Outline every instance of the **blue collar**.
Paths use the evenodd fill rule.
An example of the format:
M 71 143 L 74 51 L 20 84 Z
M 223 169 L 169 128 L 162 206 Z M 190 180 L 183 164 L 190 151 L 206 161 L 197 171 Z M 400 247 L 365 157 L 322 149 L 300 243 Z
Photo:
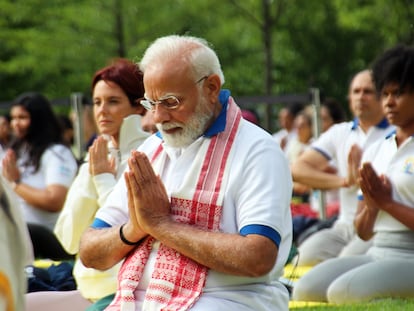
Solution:
M 393 136 L 396 135 L 396 129 L 392 130 L 385 138 L 385 139 L 389 139 Z
M 388 139 L 396 135 L 397 129 L 395 129 L 391 131 L 385 138 Z M 412 135 L 410 136 L 414 138 L 414 134 Z
M 380 129 L 385 129 L 390 125 L 385 117 L 376 125 L 375 126 Z M 358 128 L 359 124 L 359 119 L 356 117 L 354 117 L 352 125 L 351 130 L 356 130 Z
M 220 103 L 222 106 L 221 112 L 220 113 L 211 126 L 204 132 L 203 136 L 209 138 L 214 136 L 223 131 L 224 131 L 226 125 L 227 109 L 228 101 L 231 94 L 230 90 L 224 89 L 220 91 L 219 98 Z M 159 131 L 155 134 L 161 139 L 162 139 L 162 135 Z
M 223 89 L 225 90 L 221 90 L 219 96 L 219 100 L 222 106 L 221 112 L 220 113 L 211 126 L 207 129 L 203 135 L 205 137 L 212 137 L 218 134 L 219 133 L 224 131 L 226 124 L 227 110 L 228 100 L 231 94 L 229 90 Z

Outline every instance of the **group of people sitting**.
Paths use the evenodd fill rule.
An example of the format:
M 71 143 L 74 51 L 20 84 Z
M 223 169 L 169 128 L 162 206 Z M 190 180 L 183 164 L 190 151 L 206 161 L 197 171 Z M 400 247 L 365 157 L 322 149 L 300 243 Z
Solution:
M 411 186 L 412 166 L 412 137 L 414 133 L 414 74 L 414 48 L 398 46 L 380 55 L 371 68 L 357 73 L 350 84 L 348 97 L 354 120 L 335 124 L 309 145 L 290 166 L 294 182 L 302 183 L 313 189 L 324 190 L 339 189 L 339 214 L 329 227 L 314 232 L 298 243 L 298 252 L 292 264 L 312 268 L 293 285 L 292 300 L 329 302 L 338 304 L 360 302 L 389 297 L 412 297 L 414 293 L 411 275 L 414 235 L 414 190 Z M 332 174 L 331 163 L 335 163 L 336 170 Z
M 414 126 L 414 50 L 400 45 L 380 56 L 371 69 L 360 72 L 352 80 L 349 91 L 350 104 L 355 120 L 333 125 L 303 150 L 289 142 L 280 144 L 265 130 L 244 119 L 229 90 L 222 88 L 225 80 L 218 57 L 206 41 L 196 37 L 172 35 L 157 39 L 149 46 L 138 64 L 119 58 L 93 75 L 91 86 L 94 118 L 100 134 L 91 144 L 84 162 L 79 168 L 71 151 L 63 142 L 60 127 L 48 100 L 39 93 L 24 93 L 14 101 L 10 113 L 15 140 L 8 146 L 2 161 L 0 207 L 14 243 L 5 246 L 17 251 L 9 253 L 7 278 L 12 284 L 10 295 L 0 295 L 18 310 L 81 310 L 211 310 L 212 306 L 219 310 L 287 310 L 289 299 L 345 302 L 414 295 L 410 257 L 413 249 L 414 197 L 410 189 L 414 158 L 410 153 Z M 339 217 L 332 227 L 314 233 L 300 245 L 294 261 L 297 265 L 316 266 L 295 284 L 292 297 L 280 279 L 292 248 L 292 194 L 299 185 L 318 190 L 339 189 Z M 27 294 L 23 267 L 34 262 L 28 244 L 33 245 L 35 258 L 54 251 L 54 258 L 74 260 L 73 274 L 77 288 L 69 291 L 33 292 Z M 296 118 L 299 139 L 304 128 L 310 124 L 305 112 Z M 39 252 L 39 230 L 55 241 Z M 281 146 L 296 156 L 289 161 Z

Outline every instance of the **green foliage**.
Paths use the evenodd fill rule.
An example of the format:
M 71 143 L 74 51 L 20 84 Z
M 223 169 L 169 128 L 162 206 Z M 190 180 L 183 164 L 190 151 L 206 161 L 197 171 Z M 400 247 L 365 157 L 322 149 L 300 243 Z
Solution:
M 65 98 L 75 91 L 89 94 L 90 80 L 94 72 L 115 57 L 127 57 L 138 62 L 147 45 L 159 36 L 170 34 L 189 34 L 206 38 L 219 53 L 226 79 L 225 86 L 238 96 L 289 93 L 305 93 L 311 86 L 321 88 L 325 95 L 335 97 L 345 105 L 348 80 L 355 72 L 368 67 L 375 57 L 385 49 L 399 42 L 412 44 L 414 40 L 414 0 L 397 0 L 390 3 L 385 0 L 322 0 L 318 1 L 298 0 L 208 0 L 154 0 L 150 1 L 116 0 L 101 1 L 97 0 L 0 0 L 0 84 L 2 88 L 0 101 L 9 101 L 23 91 L 32 90 L 40 91 L 50 98 Z M 267 51 L 265 40 L 270 44 Z

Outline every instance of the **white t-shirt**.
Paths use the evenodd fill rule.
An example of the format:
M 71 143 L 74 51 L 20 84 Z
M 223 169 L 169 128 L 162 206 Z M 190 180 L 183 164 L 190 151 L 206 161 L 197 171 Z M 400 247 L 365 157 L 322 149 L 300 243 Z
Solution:
M 18 159 L 18 165 L 21 175 L 21 182 L 34 188 L 43 189 L 49 185 L 56 184 L 69 188 L 77 172 L 77 163 L 70 149 L 63 145 L 53 145 L 45 150 L 41 157 L 39 169 L 38 171 L 34 173 L 34 167 L 21 165 L 25 162 L 26 158 L 24 155 Z M 23 198 L 19 197 L 20 204 L 24 218 L 27 223 L 33 223 L 43 225 L 53 231 L 59 212 L 48 212 L 35 207 L 28 204 Z
M 413 137 L 408 138 L 398 149 L 395 139 L 395 134 L 385 139 L 374 144 L 367 149 L 363 156 L 362 163 L 366 162 L 370 162 L 378 175 L 382 174 L 388 177 L 392 184 L 393 198 L 397 201 L 410 207 L 414 208 L 414 141 Z M 387 213 L 380 210 L 376 219 L 374 230 L 375 232 L 382 231 L 412 231 L 410 229 Z
M 296 129 L 294 129 L 289 132 L 285 129 L 284 128 L 272 134 L 272 136 L 276 142 L 277 142 L 280 146 L 283 140 L 284 142 L 284 148 L 286 148 L 286 146 L 289 142 L 291 140 L 297 137 L 297 133 Z
M 259 230 L 267 230 L 277 233 L 281 239 L 278 245 L 278 259 L 272 271 L 264 276 L 255 278 L 233 276 L 209 270 L 203 294 L 194 306 L 193 310 L 211 310 L 211 302 L 215 302 L 221 306 L 221 310 L 281 310 L 286 308 L 289 297 L 285 287 L 277 281 L 281 275 L 290 251 L 292 235 L 292 223 L 289 205 L 291 197 L 292 185 L 291 175 L 286 157 L 270 135 L 258 127 L 242 119 L 240 128 L 234 143 L 235 157 L 231 164 L 229 180 L 225 189 L 221 223 L 220 228 L 222 232 L 239 233 L 246 229 L 250 233 L 263 234 Z M 97 213 L 94 227 L 103 222 L 111 226 L 119 225 L 126 222 L 128 218 L 127 199 L 125 181 L 121 178 L 105 204 Z M 161 177 L 166 187 L 168 194 L 180 183 L 186 172 L 186 165 L 181 164 L 193 160 L 192 154 L 186 151 L 193 148 L 193 144 L 199 144 L 207 137 L 201 137 L 185 150 L 166 149 L 169 158 L 166 165 L 161 173 Z M 149 158 L 159 145 L 161 141 L 157 136 L 153 135 L 138 149 L 148 154 Z M 151 274 L 153 260 L 148 261 L 139 287 L 143 291 L 137 291 L 136 296 L 139 304 L 148 279 Z M 153 248 L 152 256 L 156 253 Z
M 357 144 L 364 150 L 372 143 L 386 137 L 394 128 L 387 123 L 384 119 L 381 123 L 376 126 L 370 128 L 366 134 L 358 125 L 357 120 L 335 124 L 320 136 L 316 141 L 312 143 L 311 147 L 320 152 L 329 160 L 336 160 L 338 171 L 338 176 L 347 177 L 348 157 L 350 149 L 353 144 Z M 355 186 L 347 188 L 341 188 L 339 192 L 340 208 L 340 215 L 338 221 L 349 224 L 353 223 L 354 217 L 357 207 L 357 194 L 358 188 Z

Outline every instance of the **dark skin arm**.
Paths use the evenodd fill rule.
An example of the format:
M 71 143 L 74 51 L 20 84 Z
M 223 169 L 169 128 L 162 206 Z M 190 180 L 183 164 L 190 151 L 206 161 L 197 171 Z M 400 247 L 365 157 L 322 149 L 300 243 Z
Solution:
M 363 239 L 366 240 L 370 239 L 374 234 L 373 228 L 379 211 L 381 210 L 389 214 L 397 220 L 411 229 L 414 230 L 414 209 L 401 203 L 395 201 L 392 197 L 392 186 L 389 180 L 386 176 L 377 174 L 370 163 L 364 163 L 362 167 L 359 171 L 359 183 L 365 199 L 360 203 L 355 220 L 355 226 L 359 236 Z

